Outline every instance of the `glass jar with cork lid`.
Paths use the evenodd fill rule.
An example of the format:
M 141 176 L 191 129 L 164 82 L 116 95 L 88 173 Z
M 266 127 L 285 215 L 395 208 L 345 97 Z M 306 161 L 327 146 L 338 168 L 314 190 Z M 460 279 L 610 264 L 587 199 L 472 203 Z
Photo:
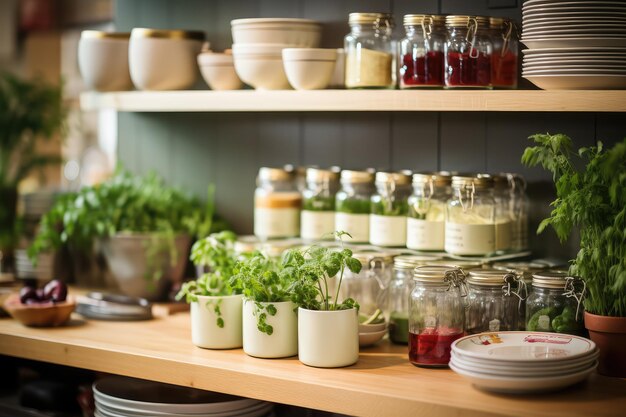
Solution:
M 300 229 L 300 211 L 302 198 L 296 187 L 294 174 L 281 168 L 261 167 L 257 179 L 257 187 L 255 191 L 254 206 L 254 234 L 261 239 L 270 239 L 292 237 L 298 236 Z
M 369 219 L 371 207 L 371 197 L 375 190 L 374 183 L 374 179 L 375 175 L 373 171 L 365 171 L 343 170 L 340 176 L 340 181 L 341 187 L 335 198 L 335 228 L 339 231 L 344 231 L 350 234 L 351 239 L 346 237 L 348 243 L 367 243 L 369 240 Z
M 306 189 L 302 192 L 303 200 L 303 206 L 301 214 L 300 228 L 300 238 L 307 240 L 332 239 L 335 231 L 335 196 L 337 192 L 339 184 L 339 174 L 336 170 L 313 168 L 308 168 L 306 172 Z

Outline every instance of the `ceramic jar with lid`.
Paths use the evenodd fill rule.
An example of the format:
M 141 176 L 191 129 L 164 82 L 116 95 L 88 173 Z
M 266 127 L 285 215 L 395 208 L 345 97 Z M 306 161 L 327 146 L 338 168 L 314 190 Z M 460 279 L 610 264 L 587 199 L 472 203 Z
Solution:
M 408 209 L 407 199 L 411 193 L 411 177 L 409 172 L 376 172 L 376 193 L 372 195 L 371 202 L 370 229 L 370 237 L 369 241 L 373 245 L 389 247 L 404 247 L 406 244 L 406 224 Z
M 451 15 L 446 17 L 447 39 L 445 47 L 445 88 L 491 88 L 491 63 L 493 47 L 489 33 L 489 19 L 481 16 Z
M 308 168 L 306 172 L 306 188 L 302 194 L 302 208 L 300 224 L 300 238 L 307 240 L 333 239 L 333 234 L 336 230 L 335 225 L 335 194 L 337 193 L 339 182 L 339 172 L 328 169 Z
M 444 47 L 446 39 L 445 33 L 442 16 L 437 16 L 421 14 L 404 15 L 404 24 L 406 35 L 400 42 L 399 46 L 400 54 L 399 58 L 400 88 L 404 89 L 429 87 L 440 88 L 444 87 Z
M 450 359 L 451 344 L 464 335 L 465 309 L 464 305 L 465 287 L 465 276 L 461 270 L 444 266 L 423 266 L 415 269 L 414 276 L 414 288 L 411 293 L 410 298 L 409 333 L 409 359 L 415 366 L 434 367 L 446 367 Z
M 385 13 L 351 13 L 349 17 L 350 33 L 344 37 L 345 61 L 345 88 L 365 88 L 386 89 L 395 88 L 395 44 L 392 37 L 393 21 L 391 14 Z
M 413 193 L 408 199 L 407 234 L 407 248 L 418 250 L 444 250 L 445 225 L 445 214 L 446 204 L 451 196 L 451 176 L 444 172 L 432 173 L 418 173 L 413 175 Z
M 339 231 L 344 231 L 350 234 L 352 238 L 346 240 L 350 243 L 367 243 L 369 240 L 369 219 L 371 207 L 371 197 L 375 190 L 374 183 L 374 172 L 368 171 L 342 170 L 340 178 L 341 187 L 335 198 L 335 228 Z
M 300 210 L 302 202 L 301 194 L 297 191 L 294 173 L 281 168 L 262 167 L 259 171 L 254 201 L 254 235 L 262 239 L 270 239 L 292 237 L 298 236 L 300 229 Z

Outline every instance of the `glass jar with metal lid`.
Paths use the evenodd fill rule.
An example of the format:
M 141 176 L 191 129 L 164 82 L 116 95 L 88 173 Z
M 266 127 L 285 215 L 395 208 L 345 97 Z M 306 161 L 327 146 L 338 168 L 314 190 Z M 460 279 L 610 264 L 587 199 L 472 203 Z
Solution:
M 461 270 L 444 266 L 424 266 L 414 269 L 414 288 L 411 293 L 410 298 L 409 333 L 409 360 L 416 366 L 436 367 L 447 366 L 450 359 L 451 344 L 456 340 L 464 335 L 465 309 L 464 305 L 465 285 L 465 276 Z
M 401 255 L 394 258 L 393 269 L 393 277 L 388 287 L 386 309 L 389 319 L 389 337 L 392 342 L 400 344 L 408 344 L 408 337 L 409 303 L 410 294 L 413 288 L 413 272 L 416 267 L 425 265 L 433 261 L 440 259 L 440 257 L 427 255 Z
M 387 13 L 350 13 L 349 18 L 350 32 L 344 39 L 344 46 L 346 57 L 345 82 L 346 88 L 369 88 L 390 89 L 395 88 L 395 44 L 392 38 L 393 22 L 392 15 Z
M 547 271 L 533 274 L 532 289 L 526 303 L 526 331 L 540 331 L 584 335 L 585 331 L 583 319 L 583 309 L 582 301 L 585 291 L 585 285 L 583 281 L 577 278 L 569 277 L 564 273 Z
M 315 168 L 307 168 L 306 175 L 307 188 L 302 192 L 303 200 L 303 205 L 300 224 L 301 225 L 300 234 L 301 238 L 308 240 L 333 239 L 333 234 L 335 230 L 335 196 L 337 192 L 339 184 L 339 174 L 337 171 Z
M 339 231 L 345 231 L 351 235 L 352 239 L 346 239 L 350 243 L 367 243 L 369 240 L 369 219 L 371 208 L 371 197 L 375 190 L 374 181 L 375 176 L 373 171 L 365 171 L 343 170 L 340 179 L 341 187 L 336 196 L 335 203 L 335 228 Z
M 404 24 L 406 35 L 400 42 L 399 48 L 400 52 L 399 61 L 400 71 L 400 88 L 404 89 L 424 87 L 444 87 L 444 47 L 446 39 L 445 34 L 440 28 L 443 19 L 435 19 L 434 15 L 416 14 L 404 15 Z
M 466 280 L 468 288 L 466 319 L 466 331 L 470 334 L 485 332 L 512 331 L 520 330 L 520 316 L 524 313 L 523 305 L 527 296 L 526 286 L 522 277 L 512 272 L 493 269 L 476 269 L 468 272 Z
M 481 261 L 469 260 L 463 259 L 465 260 L 446 258 L 442 258 L 442 259 L 430 261 L 427 265 L 440 266 L 445 266 L 451 268 L 456 268 L 461 269 L 466 274 L 469 270 L 485 268 L 489 266 Z
M 493 180 L 493 193 L 495 204 L 495 251 L 506 251 L 510 249 L 512 245 L 512 232 L 513 222 L 512 199 L 510 184 L 506 175 L 477 174 L 478 177 L 491 177 Z
M 370 316 L 378 309 L 385 311 L 385 297 L 388 286 L 392 276 L 393 256 L 387 253 L 379 252 L 357 252 L 352 255 L 361 262 L 362 268 L 358 274 L 353 273 L 346 268 L 340 288 L 340 300 L 348 298 L 352 298 L 358 302 L 360 306 L 359 311 L 362 315 Z
M 298 236 L 300 229 L 300 211 L 302 200 L 301 194 L 297 191 L 293 172 L 289 172 L 281 168 L 274 168 L 262 167 L 259 171 L 255 193 L 254 224 L 254 234 L 261 239 L 281 238 Z
M 408 198 L 411 193 L 411 175 L 407 172 L 377 172 L 375 185 L 377 192 L 372 195 L 371 202 L 370 229 L 370 243 L 374 245 L 392 247 L 404 247 L 406 244 L 406 218 L 408 211 Z
M 495 201 L 493 197 L 493 179 L 489 177 L 479 177 L 465 175 L 461 176 L 453 176 L 452 181 L 453 197 L 447 202 L 445 222 L 445 251 L 457 255 L 484 255 L 494 252 L 496 240 L 495 231 Z
M 489 19 L 481 16 L 450 15 L 446 17 L 447 39 L 445 46 L 445 88 L 491 88 L 491 60 L 493 46 L 488 32 L 489 28 Z
M 490 17 L 489 20 L 493 50 L 491 64 L 491 82 L 494 88 L 501 88 L 510 89 L 517 88 L 518 76 L 518 59 L 519 43 L 515 24 L 509 18 L 494 17 Z
M 418 250 L 444 250 L 445 222 L 445 211 L 447 202 L 451 196 L 451 176 L 445 172 L 436 173 L 418 173 L 413 175 L 413 193 L 408 199 L 407 234 L 407 248 Z

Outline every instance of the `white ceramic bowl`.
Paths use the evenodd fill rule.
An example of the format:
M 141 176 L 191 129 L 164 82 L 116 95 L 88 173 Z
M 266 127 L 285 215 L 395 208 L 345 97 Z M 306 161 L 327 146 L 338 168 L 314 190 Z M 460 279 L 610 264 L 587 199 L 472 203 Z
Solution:
M 133 88 L 129 70 L 128 53 L 130 33 L 118 33 L 87 30 L 82 32 L 78 46 L 78 63 L 81 74 L 87 88 L 99 91 L 118 91 L 129 90 Z
M 139 28 L 134 28 L 131 33 L 129 49 L 129 65 L 132 81 L 137 88 L 143 90 L 179 90 L 191 87 L 197 79 L 198 69 L 196 58 L 200 51 L 204 40 L 204 33 L 192 31 L 166 30 L 158 30 Z
M 319 46 L 321 35 L 321 25 L 317 22 L 313 20 L 290 18 L 252 18 L 250 19 L 238 19 L 231 21 L 233 42 L 236 44 L 241 43 L 268 43 L 283 44 L 291 46 L 304 47 L 315 47 Z
M 285 73 L 283 65 L 281 52 L 285 45 L 279 44 L 233 44 L 233 53 L 235 69 L 237 74 L 242 81 L 258 90 L 274 90 L 291 89 Z
M 220 53 L 216 53 L 208 51 L 198 55 L 197 59 L 200 71 L 204 79 L 212 90 L 234 90 L 241 89 L 243 85 L 235 70 L 232 54 Z
M 289 82 L 296 90 L 306 90 L 323 89 L 328 86 L 333 76 L 337 54 L 337 49 L 304 48 L 287 48 L 282 50 L 282 54 L 285 71 Z

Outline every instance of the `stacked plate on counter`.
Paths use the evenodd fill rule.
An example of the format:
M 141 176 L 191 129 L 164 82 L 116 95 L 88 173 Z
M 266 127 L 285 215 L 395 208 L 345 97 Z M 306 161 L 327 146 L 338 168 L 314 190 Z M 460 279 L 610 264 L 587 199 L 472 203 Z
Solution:
M 177 386 L 155 382 L 119 377 L 111 377 L 102 379 L 94 383 L 93 387 L 96 410 L 95 417 L 124 417 L 128 416 L 139 417 L 255 417 L 273 415 L 273 404 L 267 402 Z
M 510 393 L 528 393 L 554 391 L 581 382 L 594 372 L 597 365 L 598 351 L 594 343 L 586 338 L 563 334 L 536 332 L 520 332 L 483 333 L 464 337 L 454 342 L 452 346 L 450 368 L 467 379 L 478 388 L 493 392 Z
M 626 89 L 626 0 L 603 1 L 583 0 L 558 1 L 554 0 L 527 0 L 523 6 L 522 41 L 529 49 L 524 52 L 522 76 L 544 89 Z

